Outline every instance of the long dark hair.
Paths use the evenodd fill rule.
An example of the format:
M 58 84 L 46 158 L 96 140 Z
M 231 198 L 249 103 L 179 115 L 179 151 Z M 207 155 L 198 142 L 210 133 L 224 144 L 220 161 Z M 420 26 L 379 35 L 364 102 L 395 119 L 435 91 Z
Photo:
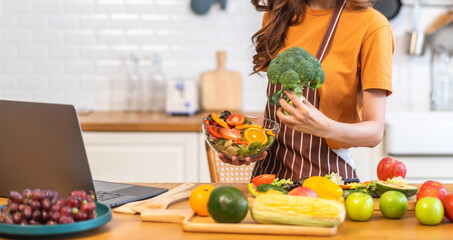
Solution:
M 255 33 L 252 37 L 252 41 L 255 46 L 256 53 L 253 57 L 253 74 L 257 73 L 266 69 L 271 61 L 280 50 L 284 47 L 286 35 L 286 32 L 289 26 L 297 25 L 303 20 L 305 7 L 309 0 L 251 0 L 257 11 L 264 11 L 266 14 L 262 28 Z M 347 0 L 348 6 L 354 9 L 365 9 L 372 5 L 370 0 Z

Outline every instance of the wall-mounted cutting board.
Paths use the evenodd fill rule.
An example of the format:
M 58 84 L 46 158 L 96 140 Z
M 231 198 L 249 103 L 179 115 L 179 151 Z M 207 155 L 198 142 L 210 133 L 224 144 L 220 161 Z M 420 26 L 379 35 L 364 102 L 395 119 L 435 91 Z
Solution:
M 201 101 L 203 110 L 213 112 L 219 112 L 226 109 L 232 111 L 238 111 L 241 109 L 242 99 L 242 93 L 241 76 L 239 72 L 225 70 L 226 52 L 220 50 L 217 54 L 218 67 L 216 70 L 203 73 L 201 77 Z

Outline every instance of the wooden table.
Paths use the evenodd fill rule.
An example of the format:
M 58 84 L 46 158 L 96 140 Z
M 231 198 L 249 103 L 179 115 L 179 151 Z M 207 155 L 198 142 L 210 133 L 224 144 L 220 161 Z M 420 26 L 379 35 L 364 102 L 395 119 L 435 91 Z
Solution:
M 101 112 L 95 111 L 87 115 L 83 113 L 79 115 L 80 124 L 83 131 L 143 131 L 166 132 L 201 132 L 201 119 L 211 113 L 203 112 L 199 113 L 193 116 L 170 116 L 165 113 L 137 113 L 115 112 Z M 239 112 L 246 116 L 253 116 L 258 117 L 263 113 L 251 112 Z
M 306 239 L 314 237 L 302 237 L 270 235 L 223 234 L 198 233 L 184 232 L 179 224 L 162 223 L 142 222 L 138 215 L 116 214 L 114 212 L 112 221 L 98 229 L 64 238 L 65 239 L 159 239 L 178 240 L 176 239 L 199 240 L 209 239 L 224 240 L 246 240 L 257 239 L 264 240 L 287 239 Z M 382 240 L 389 239 L 427 239 L 431 240 L 438 239 L 449 239 L 453 237 L 453 224 L 446 221 L 437 226 L 424 226 L 419 224 L 415 217 L 415 212 L 409 211 L 402 219 L 394 220 L 384 219 L 380 212 L 375 212 L 370 220 L 366 222 L 354 222 L 347 220 L 338 228 L 338 235 L 328 239 L 351 239 L 356 240 L 367 239 L 365 240 L 376 239 Z M 144 185 L 168 188 L 174 188 L 180 184 L 159 184 L 141 184 Z M 186 201 L 174 205 L 170 208 L 185 208 L 189 207 L 188 202 Z M 235 186 L 245 193 L 248 194 L 245 184 L 236 184 Z M 453 184 L 444 184 L 449 193 L 453 193 Z M 6 199 L 0 199 L 0 204 L 6 204 Z M 318 239 L 327 239 L 324 237 Z

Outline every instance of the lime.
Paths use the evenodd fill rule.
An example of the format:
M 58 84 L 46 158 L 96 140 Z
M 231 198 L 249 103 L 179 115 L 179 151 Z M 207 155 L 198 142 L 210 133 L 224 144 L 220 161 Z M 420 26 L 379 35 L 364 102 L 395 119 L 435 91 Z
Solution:
M 235 187 L 229 186 L 221 186 L 216 188 L 211 192 L 208 203 L 208 211 L 211 217 L 216 221 L 222 223 L 237 223 L 243 220 L 247 214 L 248 210 L 248 203 L 247 199 L 243 193 Z
M 360 192 L 354 192 L 348 196 L 345 203 L 346 207 L 346 211 L 349 218 L 354 221 L 367 221 L 371 216 L 374 210 L 374 202 L 372 197 L 368 194 Z
M 380 210 L 384 217 L 391 219 L 397 219 L 403 217 L 406 212 L 408 208 L 408 202 L 406 197 L 403 193 L 395 191 L 388 191 L 383 194 L 382 194 L 380 198 L 379 203 Z

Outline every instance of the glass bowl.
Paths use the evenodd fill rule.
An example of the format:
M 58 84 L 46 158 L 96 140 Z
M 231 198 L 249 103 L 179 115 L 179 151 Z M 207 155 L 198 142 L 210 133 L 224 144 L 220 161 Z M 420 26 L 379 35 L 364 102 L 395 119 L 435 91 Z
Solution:
M 278 133 L 280 126 L 277 122 L 269 119 L 264 119 L 262 127 L 258 122 L 258 119 L 254 117 L 246 117 L 255 127 L 251 127 L 244 129 L 236 129 L 242 126 L 232 127 L 229 129 L 214 125 L 208 124 L 205 117 L 202 120 L 202 127 L 205 139 L 212 149 L 213 149 L 218 153 L 222 153 L 225 157 L 230 159 L 234 156 L 237 156 L 239 160 L 243 160 L 247 157 L 255 158 L 269 149 L 274 142 Z

